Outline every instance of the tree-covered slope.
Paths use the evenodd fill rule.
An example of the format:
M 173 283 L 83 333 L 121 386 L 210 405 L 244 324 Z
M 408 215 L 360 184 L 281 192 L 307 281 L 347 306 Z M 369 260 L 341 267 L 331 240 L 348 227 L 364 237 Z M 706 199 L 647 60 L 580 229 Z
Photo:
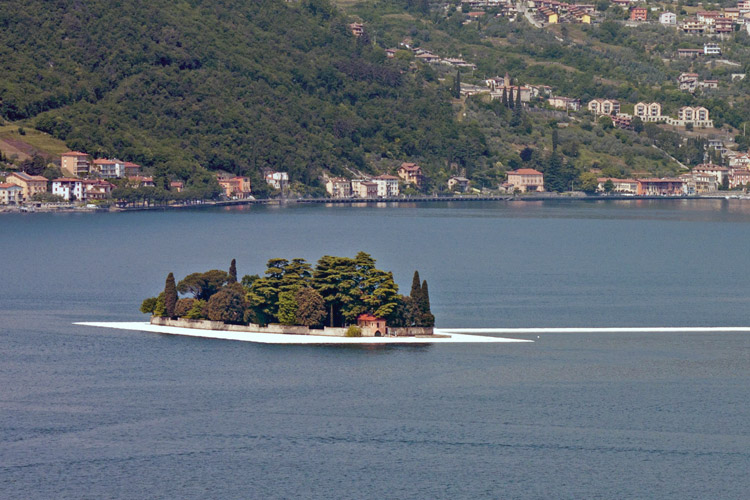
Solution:
M 256 176 L 265 168 L 289 171 L 293 179 L 313 185 L 322 169 L 341 174 L 349 167 L 367 171 L 373 158 L 416 159 L 434 165 L 450 160 L 462 164 L 478 161 L 486 147 L 479 129 L 455 122 L 447 91 L 406 63 L 386 59 L 384 52 L 350 35 L 346 18 L 325 0 L 306 0 L 291 3 L 280 0 L 101 1 L 8 0 L 0 13 L 0 63 L 4 75 L 0 82 L 0 113 L 5 120 L 21 120 L 66 141 L 69 147 L 141 162 L 165 170 L 175 177 L 188 178 L 200 166 Z

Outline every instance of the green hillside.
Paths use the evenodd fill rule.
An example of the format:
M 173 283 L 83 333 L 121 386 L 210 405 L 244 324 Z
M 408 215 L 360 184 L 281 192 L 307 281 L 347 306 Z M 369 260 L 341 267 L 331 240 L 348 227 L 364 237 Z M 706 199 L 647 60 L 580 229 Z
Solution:
M 3 118 L 38 128 L 64 140 L 70 148 L 127 159 L 164 170 L 174 177 L 189 178 L 199 167 L 248 174 L 256 178 L 264 168 L 289 171 L 292 180 L 315 186 L 322 169 L 341 175 L 356 169 L 366 171 L 383 158 L 398 161 L 411 159 L 437 165 L 449 159 L 461 163 L 480 161 L 487 148 L 478 129 L 454 121 L 448 91 L 402 62 L 387 60 L 383 51 L 350 35 L 347 19 L 325 0 L 308 0 L 292 3 L 276 0 L 106 2 L 99 0 L 68 2 L 6 1 L 0 18 L 0 60 L 4 77 L 0 82 L 0 113 Z

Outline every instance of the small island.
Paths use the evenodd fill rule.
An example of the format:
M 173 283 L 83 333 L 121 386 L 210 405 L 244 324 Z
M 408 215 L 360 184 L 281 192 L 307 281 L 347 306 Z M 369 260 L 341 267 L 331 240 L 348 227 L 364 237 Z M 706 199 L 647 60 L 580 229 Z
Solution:
M 163 290 L 158 296 L 144 299 L 140 311 L 151 316 L 151 324 L 208 330 L 344 337 L 445 337 L 433 333 L 434 317 L 431 312 L 428 285 L 414 272 L 410 295 L 401 295 L 392 273 L 376 268 L 374 259 L 366 252 L 359 252 L 354 258 L 323 256 L 314 267 L 303 259 L 297 258 L 291 260 L 276 258 L 269 260 L 264 275 L 246 275 L 238 281 L 235 259 L 231 261 L 229 271 L 215 270 L 193 273 L 176 283 L 173 273 L 169 273 Z

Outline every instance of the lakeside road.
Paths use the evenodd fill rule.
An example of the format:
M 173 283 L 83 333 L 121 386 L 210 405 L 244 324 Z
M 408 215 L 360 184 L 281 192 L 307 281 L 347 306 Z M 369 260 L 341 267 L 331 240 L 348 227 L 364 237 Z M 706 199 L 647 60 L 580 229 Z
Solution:
M 0 214 L 15 213 L 79 213 L 157 211 L 257 205 L 320 204 L 329 205 L 367 205 L 387 203 L 396 206 L 401 203 L 408 204 L 418 203 L 473 202 L 501 201 L 508 202 L 524 202 L 557 201 L 563 202 L 578 201 L 631 201 L 654 200 L 668 201 L 681 200 L 750 200 L 750 194 L 720 194 L 693 196 L 671 196 L 579 195 L 549 193 L 515 196 L 510 195 L 484 196 L 458 196 L 452 197 L 430 196 L 380 198 L 311 198 L 277 199 L 255 199 L 216 201 L 203 201 L 198 203 L 123 207 L 99 207 L 63 205 L 57 205 L 5 206 L 0 208 Z

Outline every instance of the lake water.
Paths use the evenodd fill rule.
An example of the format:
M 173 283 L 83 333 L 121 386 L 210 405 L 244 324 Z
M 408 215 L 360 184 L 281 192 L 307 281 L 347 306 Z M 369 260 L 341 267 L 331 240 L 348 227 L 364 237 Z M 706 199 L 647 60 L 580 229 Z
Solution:
M 428 281 L 438 325 L 455 327 L 750 326 L 750 270 L 750 203 L 737 200 L 602 201 L 471 203 L 355 207 L 296 206 L 114 214 L 21 214 L 0 216 L 0 469 L 0 498 L 739 498 L 747 498 L 750 483 L 750 334 L 652 333 L 527 335 L 536 343 L 369 347 L 274 346 L 81 327 L 71 322 L 146 320 L 137 310 L 143 297 L 157 294 L 170 270 L 179 278 L 198 269 L 225 268 L 236 257 L 240 274 L 262 272 L 269 257 L 304 257 L 313 262 L 323 254 L 350 255 L 366 250 L 408 290 L 414 268 Z

